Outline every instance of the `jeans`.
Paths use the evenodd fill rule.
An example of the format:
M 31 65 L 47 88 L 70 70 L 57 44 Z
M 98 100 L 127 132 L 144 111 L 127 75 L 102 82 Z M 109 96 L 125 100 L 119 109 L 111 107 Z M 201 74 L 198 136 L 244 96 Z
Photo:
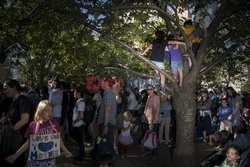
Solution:
M 171 121 L 171 117 L 165 117 L 167 118 L 163 118 L 162 117 L 160 126 L 159 131 L 159 141 L 161 144 L 163 137 L 163 133 L 164 133 L 163 129 L 165 129 L 165 137 L 164 135 L 165 139 L 165 144 L 168 144 L 169 137 L 170 125 Z
M 165 70 L 165 67 L 164 62 L 154 61 L 150 61 L 153 63 L 159 68 L 163 70 Z

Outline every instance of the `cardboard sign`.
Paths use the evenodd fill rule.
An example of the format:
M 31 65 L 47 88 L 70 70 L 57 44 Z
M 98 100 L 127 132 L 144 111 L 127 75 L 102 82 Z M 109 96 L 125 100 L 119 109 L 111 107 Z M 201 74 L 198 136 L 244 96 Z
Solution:
M 51 134 L 36 135 L 32 135 L 31 134 L 30 139 L 29 158 L 33 160 L 41 160 L 53 158 L 60 156 L 60 133 L 49 133 Z

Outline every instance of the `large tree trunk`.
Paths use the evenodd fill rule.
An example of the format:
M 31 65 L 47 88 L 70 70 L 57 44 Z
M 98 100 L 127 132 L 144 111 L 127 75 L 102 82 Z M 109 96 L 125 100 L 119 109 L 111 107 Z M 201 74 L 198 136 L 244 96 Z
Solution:
M 189 167 L 195 165 L 193 164 L 195 149 L 194 141 L 195 137 L 194 135 L 195 129 L 195 125 L 196 103 L 195 98 L 196 82 L 196 78 L 198 77 L 193 75 L 193 78 L 190 78 L 183 81 L 183 85 L 177 93 L 175 94 L 174 99 L 173 105 L 176 112 L 176 133 L 177 131 L 176 138 L 176 147 L 174 151 L 174 154 L 177 159 L 181 158 L 182 162 L 179 166 L 185 167 L 185 166 Z

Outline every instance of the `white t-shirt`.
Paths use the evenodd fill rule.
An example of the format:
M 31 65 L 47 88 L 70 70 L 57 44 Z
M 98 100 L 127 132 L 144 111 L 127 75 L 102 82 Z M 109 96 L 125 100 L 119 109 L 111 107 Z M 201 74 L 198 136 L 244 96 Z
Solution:
M 84 99 L 80 98 L 82 99 L 78 99 L 73 110 L 73 121 L 77 119 L 81 111 L 82 112 L 83 112 L 84 115 L 85 107 L 85 103 Z M 79 127 L 83 125 L 84 125 L 84 121 L 82 119 L 77 122 L 73 124 L 73 127 Z
M 203 9 L 201 9 L 198 11 L 197 12 L 194 19 L 195 21 L 195 22 L 199 23 L 200 20 L 203 19 L 206 27 L 207 29 L 212 22 L 215 17 L 215 12 L 218 8 L 221 5 L 216 2 L 212 2 L 214 3 L 210 3 L 206 5 Z
M 127 131 L 123 130 L 121 131 L 121 135 L 125 136 L 129 136 L 130 134 L 130 129 L 126 130 Z M 124 128 L 128 128 L 131 123 L 130 121 L 124 121 L 126 120 L 123 121 L 124 127 Z
M 128 104 L 127 109 L 130 110 L 135 110 L 138 104 L 138 102 L 137 102 L 135 94 L 134 94 L 132 91 L 128 97 Z

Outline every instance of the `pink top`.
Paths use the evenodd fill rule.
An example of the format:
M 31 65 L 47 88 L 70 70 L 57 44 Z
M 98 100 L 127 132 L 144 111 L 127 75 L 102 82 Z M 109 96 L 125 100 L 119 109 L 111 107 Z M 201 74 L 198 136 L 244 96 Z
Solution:
M 160 97 L 153 93 L 151 96 L 150 94 L 147 100 L 145 108 L 144 113 L 147 119 L 149 124 L 151 123 L 155 124 L 159 123 L 160 117 L 160 112 L 159 114 L 160 108 Z M 154 112 L 154 119 L 153 116 L 153 110 Z
M 28 129 L 27 130 L 25 136 L 28 139 L 30 139 L 30 135 L 38 134 L 39 135 L 52 133 L 56 133 L 54 129 L 55 129 L 59 132 L 62 132 L 62 130 L 59 125 L 55 119 L 53 119 L 52 121 L 51 119 L 51 123 L 50 125 L 50 121 L 48 121 L 44 122 L 43 124 L 39 124 L 39 128 L 37 129 L 37 133 L 35 133 L 37 125 L 36 127 L 36 121 L 31 122 Z M 55 127 L 52 127 L 53 126 Z

